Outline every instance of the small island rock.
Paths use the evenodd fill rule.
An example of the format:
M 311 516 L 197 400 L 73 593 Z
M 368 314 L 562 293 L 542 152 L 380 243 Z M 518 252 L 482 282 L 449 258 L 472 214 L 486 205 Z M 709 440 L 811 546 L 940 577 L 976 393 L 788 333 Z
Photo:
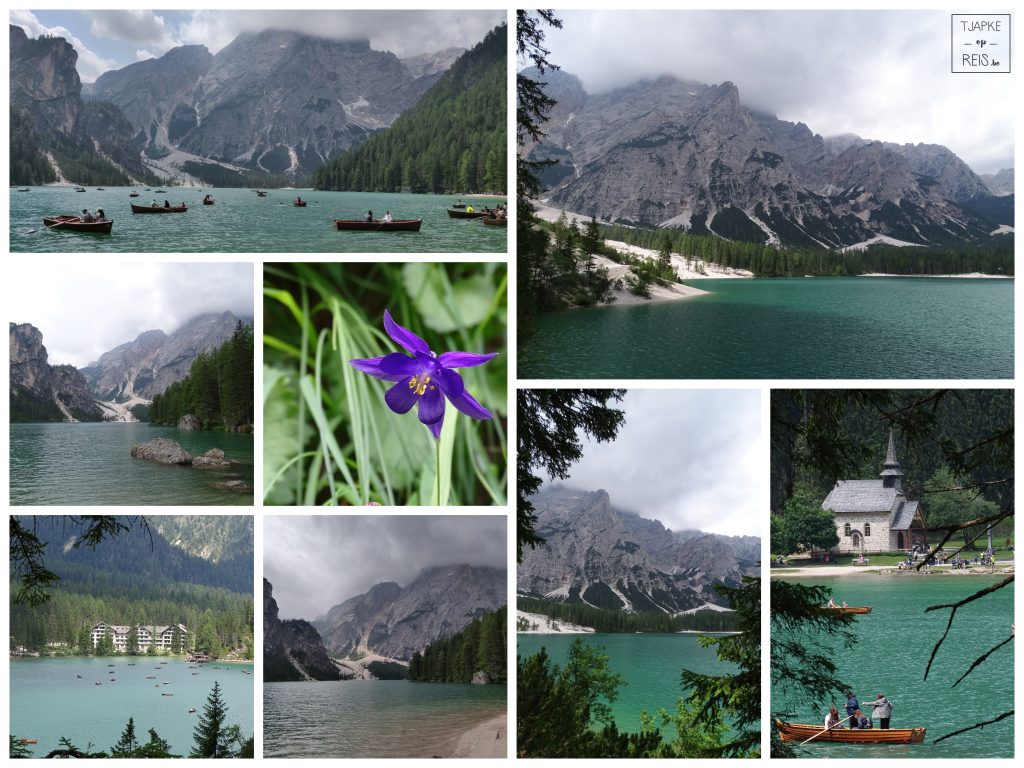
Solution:
M 193 467 L 219 467 L 230 466 L 233 462 L 225 457 L 223 450 L 214 448 L 210 449 L 200 456 L 196 457 L 192 460 Z
M 131 450 L 131 457 L 167 464 L 190 464 L 194 458 L 176 442 L 167 438 L 155 438 L 145 443 L 135 444 Z
M 471 684 L 478 685 L 487 685 L 491 683 L 489 675 L 483 671 L 475 671 L 471 679 Z

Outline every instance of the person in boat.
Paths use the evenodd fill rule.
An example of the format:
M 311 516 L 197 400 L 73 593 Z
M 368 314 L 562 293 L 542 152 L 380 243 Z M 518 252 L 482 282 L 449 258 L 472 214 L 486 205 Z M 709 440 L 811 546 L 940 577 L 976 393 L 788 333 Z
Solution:
M 855 722 L 855 715 L 861 712 L 859 702 L 855 694 L 851 691 L 846 692 L 847 700 L 846 707 L 847 715 L 852 718 L 849 728 L 855 728 L 859 727 Z
M 836 608 L 838 607 L 834 599 L 834 597 L 830 596 L 827 606 L 829 608 Z
M 455 205 L 455 207 L 460 207 L 464 205 L 463 201 L 460 198 Z
M 844 600 L 841 607 L 844 609 L 848 608 L 849 607 L 846 601 Z
M 852 715 L 850 729 L 871 729 L 872 725 L 871 720 L 865 716 L 863 712 L 858 708 Z
M 212 201 L 212 198 L 210 194 L 206 194 L 203 199 L 204 203 Z
M 465 209 L 467 213 L 471 213 L 475 211 L 472 205 L 470 204 L 471 205 L 467 205 Z
M 94 218 L 87 209 L 83 209 L 82 213 L 80 218 L 82 222 L 86 223 L 90 223 L 96 220 Z
M 102 222 L 107 220 L 105 214 L 104 210 L 98 207 L 96 216 L 94 221 Z
M 393 217 L 388 209 L 384 215 L 380 221 L 384 223 L 389 223 L 393 222 Z
M 363 221 L 366 222 L 373 222 L 373 215 L 372 210 L 368 210 L 367 214 L 363 217 Z
M 304 204 L 300 196 L 297 196 L 296 200 L 295 202 L 300 205 Z
M 878 693 L 875 701 L 865 704 L 874 708 L 874 714 L 879 717 L 881 729 L 889 729 L 890 721 L 893 708 L 893 703 L 887 699 L 884 693 Z
M 824 721 L 824 728 L 829 729 L 833 728 L 839 725 L 840 721 L 839 713 L 837 708 L 833 706 L 830 708 L 829 712 Z

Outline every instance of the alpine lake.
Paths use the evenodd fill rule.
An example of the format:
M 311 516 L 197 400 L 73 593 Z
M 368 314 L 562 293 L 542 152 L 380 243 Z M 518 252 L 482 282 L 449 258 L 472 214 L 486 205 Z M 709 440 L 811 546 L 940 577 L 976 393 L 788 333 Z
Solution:
M 928 606 L 957 602 L 1000 580 L 1001 576 L 890 574 L 864 574 L 841 577 L 786 577 L 795 582 L 829 586 L 837 603 L 872 607 L 871 614 L 857 616 L 850 628 L 859 640 L 850 649 L 829 640 L 839 679 L 849 684 L 861 703 L 873 701 L 880 691 L 894 704 L 890 728 L 927 728 L 924 742 L 911 745 L 870 745 L 810 743 L 796 751 L 802 758 L 1012 758 L 1014 754 L 1014 721 L 1013 717 L 934 743 L 939 737 L 997 716 L 1014 707 L 1014 643 L 1009 643 L 984 661 L 959 684 L 952 687 L 978 657 L 1009 636 L 1014 618 L 1014 589 L 1012 584 L 960 608 L 948 636 L 939 650 L 926 681 L 923 675 L 932 650 L 947 625 L 949 610 L 925 611 Z M 830 706 L 836 706 L 845 718 L 845 697 L 837 696 L 816 706 L 784 700 L 782 693 L 772 690 L 771 712 L 787 712 L 791 722 L 821 724 Z M 868 716 L 872 708 L 861 707 Z
M 446 212 L 458 196 L 318 191 L 285 189 L 270 190 L 261 198 L 252 189 L 164 187 L 165 195 L 139 190 L 140 197 L 130 198 L 131 187 L 89 188 L 81 194 L 66 186 L 29 187 L 29 192 L 10 191 L 10 247 L 13 252 L 110 253 L 160 252 L 271 253 L 312 252 L 328 253 L 499 252 L 507 251 L 507 228 L 484 225 L 480 219 L 450 219 Z M 100 207 L 114 223 L 111 234 L 90 234 L 46 229 L 43 216 L 76 215 L 86 208 L 93 214 Z M 335 230 L 332 219 L 361 219 L 370 209 L 378 219 L 389 210 L 395 219 L 423 219 L 419 232 L 368 232 Z M 185 202 L 190 210 L 183 213 L 155 214 L 133 214 L 129 204 L 148 205 L 155 201 L 162 206 L 166 200 L 173 206 Z M 505 198 L 464 196 L 463 201 L 480 208 L 505 202 Z M 297 195 L 307 202 L 306 208 L 292 205 Z M 207 192 L 214 197 L 214 205 L 201 204 Z
M 263 684 L 263 755 L 268 758 L 409 758 L 452 757 L 460 736 L 480 723 L 506 713 L 508 688 L 504 685 L 477 685 L 452 683 L 347 680 L 343 681 L 267 683 Z
M 715 378 L 984 379 L 1013 378 L 1014 283 L 1013 279 L 842 277 L 808 278 L 702 279 L 686 283 L 709 294 L 675 301 L 566 310 L 537 316 L 528 335 L 520 335 L 519 373 L 522 378 Z
M 571 645 L 577 637 L 609 658 L 609 670 L 621 676 L 625 684 L 619 688 L 617 697 L 611 705 L 613 717 L 620 732 L 638 732 L 641 728 L 640 713 L 644 711 L 655 716 L 660 708 L 675 714 L 678 698 L 687 696 L 681 682 L 681 671 L 685 669 L 704 674 L 730 674 L 736 671 L 734 665 L 718 660 L 715 649 L 699 647 L 696 633 L 637 633 L 531 634 L 517 634 L 517 654 L 521 660 L 538 653 L 543 647 L 551 661 L 563 668 Z M 670 727 L 669 737 L 675 736 Z
M 101 422 L 97 423 L 19 423 L 10 425 L 10 505 L 194 505 L 229 506 L 253 504 L 254 442 L 253 435 L 210 431 L 186 431 L 144 423 Z M 176 441 L 193 456 L 212 448 L 223 449 L 225 457 L 239 463 L 223 469 L 167 465 L 133 458 L 130 454 L 132 446 L 157 437 L 165 437 Z M 222 487 L 221 482 L 232 479 L 245 481 L 246 490 L 234 490 Z
M 252 664 L 213 662 L 192 670 L 183 657 L 144 657 L 82 657 L 15 659 L 10 660 L 10 729 L 17 739 L 35 739 L 39 743 L 29 745 L 33 757 L 41 757 L 60 746 L 59 739 L 64 736 L 79 748 L 108 751 L 119 739 L 129 719 L 133 717 L 137 738 L 146 742 L 151 728 L 170 744 L 173 753 L 187 757 L 193 745 L 193 730 L 216 680 L 227 708 L 226 725 L 238 724 L 245 739 L 254 734 L 254 689 Z

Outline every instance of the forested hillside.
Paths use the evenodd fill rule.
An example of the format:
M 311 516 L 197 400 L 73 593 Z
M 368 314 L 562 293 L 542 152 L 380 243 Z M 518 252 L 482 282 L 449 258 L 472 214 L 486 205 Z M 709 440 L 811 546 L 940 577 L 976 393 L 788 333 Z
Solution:
M 253 388 L 254 344 L 253 329 L 239 321 L 232 337 L 216 350 L 200 353 L 193 362 L 186 378 L 171 385 L 160 395 L 154 397 L 148 411 L 150 423 L 173 425 L 185 414 L 194 414 L 206 429 L 235 429 L 253 424 L 254 411 Z
M 244 516 L 250 526 L 231 548 L 225 548 L 224 561 L 219 564 L 191 555 L 171 544 L 142 518 L 124 518 L 130 528 L 92 548 L 72 546 L 79 530 L 70 519 L 56 516 L 21 517 L 22 524 L 34 530 L 45 546 L 44 563 L 60 580 L 49 590 L 51 599 L 37 606 L 17 602 L 11 601 L 11 642 L 32 649 L 42 649 L 53 643 L 60 652 L 90 649 L 86 631 L 101 620 L 109 624 L 186 625 L 193 634 L 195 648 L 219 655 L 231 649 L 242 649 L 251 658 L 253 638 L 253 600 L 252 517 Z M 217 521 L 235 520 L 224 516 L 210 517 L 210 532 L 217 528 Z
M 507 606 L 503 606 L 476 619 L 458 633 L 430 644 L 423 652 L 414 654 L 409 665 L 408 674 L 409 680 L 436 682 L 470 682 L 476 673 L 483 672 L 490 683 L 499 683 L 507 680 L 506 647 Z
M 433 193 L 504 193 L 506 184 L 507 133 L 506 129 L 507 57 L 506 26 L 502 25 L 491 31 L 482 42 L 458 59 L 449 71 L 411 108 L 386 129 L 355 148 L 333 159 L 313 173 L 313 186 L 317 189 L 352 191 Z
M 517 600 L 517 607 L 524 612 L 539 614 L 551 618 L 555 623 L 559 621 L 591 628 L 599 632 L 668 632 L 691 631 L 717 632 L 732 631 L 739 629 L 739 618 L 731 611 L 702 610 L 687 614 L 671 615 L 664 613 L 645 612 L 627 613 L 620 610 L 609 610 L 595 607 L 579 602 L 573 603 L 547 599 L 519 596 Z M 516 629 L 527 630 L 532 627 L 528 623 Z

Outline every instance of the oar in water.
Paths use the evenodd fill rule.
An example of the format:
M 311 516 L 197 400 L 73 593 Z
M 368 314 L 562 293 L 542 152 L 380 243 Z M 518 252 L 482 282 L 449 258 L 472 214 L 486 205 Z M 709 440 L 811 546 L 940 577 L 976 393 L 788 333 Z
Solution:
M 823 729 L 808 739 L 802 742 L 797 746 L 802 746 L 808 743 L 824 733 L 829 731 L 845 722 L 853 717 L 853 714 L 833 725 L 827 728 L 821 728 Z

